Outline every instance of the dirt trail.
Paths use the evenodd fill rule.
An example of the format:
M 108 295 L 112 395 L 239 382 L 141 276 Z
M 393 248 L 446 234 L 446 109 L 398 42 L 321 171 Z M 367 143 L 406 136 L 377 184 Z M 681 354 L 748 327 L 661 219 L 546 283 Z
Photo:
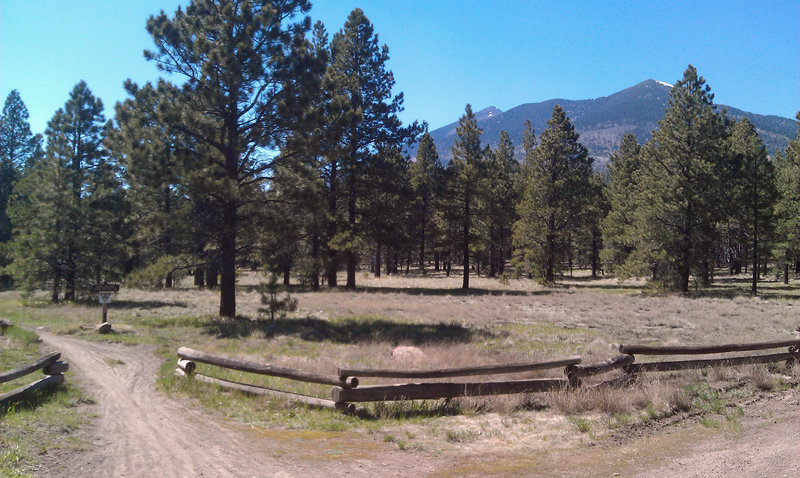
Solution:
M 742 420 L 742 429 L 740 433 L 716 436 L 696 444 L 692 452 L 674 457 L 667 456 L 663 461 L 664 465 L 639 474 L 644 477 L 678 476 L 695 477 L 797 477 L 800 473 L 800 390 L 796 389 L 766 396 L 744 406 L 745 416 Z
M 39 335 L 48 346 L 62 353 L 63 360 L 69 362 L 71 372 L 85 387 L 96 402 L 90 411 L 97 415 L 96 426 L 90 433 L 93 445 L 90 451 L 51 457 L 44 470 L 45 476 L 118 477 L 258 477 L 271 476 L 284 477 L 325 475 L 330 476 L 397 476 L 398 464 L 408 473 L 408 458 L 388 450 L 366 438 L 352 444 L 353 436 L 336 436 L 335 447 L 346 455 L 334 461 L 325 455 L 327 437 L 305 437 L 302 432 L 258 433 L 246 426 L 206 416 L 203 411 L 184 408 L 176 401 L 154 390 L 159 361 L 149 347 L 83 341 L 39 331 Z M 414 463 L 422 474 L 435 470 L 435 466 L 423 457 Z M 347 455 L 348 449 L 359 449 L 358 453 Z

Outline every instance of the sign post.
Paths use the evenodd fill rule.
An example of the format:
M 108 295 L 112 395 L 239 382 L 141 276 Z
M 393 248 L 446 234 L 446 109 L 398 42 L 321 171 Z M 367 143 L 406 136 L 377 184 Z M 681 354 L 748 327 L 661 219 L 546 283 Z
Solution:
M 119 289 L 119 284 L 110 284 L 105 283 L 101 284 L 96 284 L 92 286 L 91 290 L 94 292 L 98 292 L 99 296 L 99 303 L 102 304 L 102 322 L 103 324 L 107 323 L 107 312 L 108 304 L 110 303 L 113 292 L 117 292 Z

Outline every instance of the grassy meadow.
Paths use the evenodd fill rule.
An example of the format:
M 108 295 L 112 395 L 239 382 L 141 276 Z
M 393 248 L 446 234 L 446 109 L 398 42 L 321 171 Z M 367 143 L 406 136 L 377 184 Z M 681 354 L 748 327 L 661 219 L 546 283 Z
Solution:
M 158 387 L 189 404 L 263 429 L 296 430 L 303 433 L 363 433 L 403 449 L 435 452 L 483 447 L 489 443 L 507 448 L 566 447 L 597 440 L 630 427 L 662 420 L 676 420 L 684 414 L 701 417 L 704 428 L 736 431 L 740 415 L 739 401 L 758 394 L 799 386 L 800 370 L 783 364 L 650 375 L 632 388 L 473 398 L 449 400 L 366 404 L 355 417 L 264 397 L 254 397 L 175 377 L 176 348 L 182 347 L 334 375 L 339 366 L 393 368 L 440 368 L 556 359 L 579 353 L 586 364 L 616 356 L 618 344 L 708 344 L 792 339 L 800 322 L 800 282 L 795 280 L 787 286 L 776 280 L 764 280 L 760 297 L 749 296 L 749 278 L 720 276 L 713 287 L 682 296 L 649 291 L 643 282 L 588 277 L 585 271 L 577 271 L 574 277 L 563 277 L 556 286 L 543 287 L 529 280 L 500 281 L 472 276 L 473 290 L 461 291 L 459 275 L 403 275 L 378 278 L 360 274 L 358 291 L 339 289 L 313 292 L 294 284 L 289 290 L 298 303 L 297 310 L 271 323 L 264 319 L 256 274 L 244 272 L 239 276 L 238 319 L 217 319 L 218 291 L 196 291 L 187 279 L 171 290 L 146 291 L 122 288 L 109 307 L 109 318 L 116 333 L 102 337 L 86 327 L 100 322 L 100 308 L 94 297 L 77 304 L 49 304 L 41 294 L 0 293 L 0 315 L 32 330 L 38 327 L 84 339 L 154 345 L 163 362 Z M 197 364 L 199 373 L 328 398 L 331 386 L 296 383 Z M 393 359 L 391 350 L 398 345 L 417 345 L 425 354 L 419 358 Z M 509 378 L 564 377 L 559 370 L 503 376 Z M 363 385 L 392 381 L 380 379 L 362 379 Z M 14 363 L 36 354 L 15 356 Z M 0 439 L 9 441 L 5 428 Z

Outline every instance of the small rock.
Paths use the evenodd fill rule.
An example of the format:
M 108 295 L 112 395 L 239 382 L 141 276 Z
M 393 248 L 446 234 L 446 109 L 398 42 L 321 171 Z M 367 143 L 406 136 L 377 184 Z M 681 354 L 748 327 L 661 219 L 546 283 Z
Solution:
M 110 323 L 109 322 L 106 322 L 99 324 L 95 327 L 95 331 L 101 334 L 105 334 L 112 333 L 113 331 Z
M 425 355 L 423 351 L 417 347 L 413 346 L 396 346 L 392 351 L 392 357 L 395 359 L 401 359 L 399 360 L 408 359 L 414 359 L 423 358 Z

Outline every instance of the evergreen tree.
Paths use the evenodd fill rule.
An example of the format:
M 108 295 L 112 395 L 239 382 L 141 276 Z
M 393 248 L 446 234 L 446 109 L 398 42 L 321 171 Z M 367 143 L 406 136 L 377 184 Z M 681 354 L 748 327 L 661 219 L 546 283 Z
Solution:
M 528 146 L 526 153 L 526 183 L 522 199 L 517 208 L 520 219 L 514 224 L 514 245 L 518 251 L 516 263 L 523 271 L 538 276 L 546 283 L 552 283 L 569 248 L 570 234 L 580 224 L 591 196 L 592 186 L 591 180 L 593 159 L 589 157 L 587 149 L 579 143 L 573 126 L 560 106 L 556 105 L 547 128 L 540 137 L 540 145 L 531 151 Z
M 180 269 L 202 268 L 200 257 L 197 244 L 200 227 L 194 227 L 191 214 L 193 203 L 191 196 L 193 192 L 184 181 L 183 172 L 193 167 L 190 162 L 194 156 L 188 153 L 194 146 L 190 139 L 174 130 L 166 128 L 156 120 L 159 103 L 167 100 L 167 94 L 148 84 L 141 88 L 129 81 L 125 85 L 130 98 L 116 105 L 114 127 L 109 129 L 105 144 L 110 153 L 123 167 L 124 180 L 127 185 L 127 198 L 133 206 L 133 211 L 128 217 L 128 222 L 134 230 L 130 242 L 134 255 L 126 273 L 135 268 L 155 267 L 165 276 L 156 278 L 155 283 L 168 288 L 172 288 L 175 272 Z M 170 268 L 162 267 L 169 262 Z
M 605 197 L 610 209 L 608 213 L 601 222 L 601 226 L 604 248 L 601 254 L 603 262 L 610 264 L 614 273 L 621 278 L 628 276 L 621 268 L 635 247 L 634 217 L 637 206 L 636 202 L 639 170 L 641 166 L 641 147 L 632 133 L 626 133 L 617 152 L 611 154 L 608 167 L 609 175 L 609 182 L 605 192 Z
M 58 110 L 48 124 L 46 157 L 35 163 L 26 176 L 13 208 L 12 222 L 15 229 L 21 229 L 14 239 L 14 271 L 23 283 L 29 287 L 46 282 L 52 283 L 53 299 L 57 301 L 60 285 L 63 279 L 65 300 L 74 300 L 79 289 L 86 290 L 91 282 L 119 278 L 119 267 L 123 257 L 125 202 L 116 166 L 107 156 L 102 146 L 106 125 L 101 101 L 93 96 L 85 82 L 80 82 L 73 89 L 64 107 Z
M 731 203 L 731 166 L 725 146 L 728 133 L 727 119 L 715 111 L 712 92 L 691 64 L 682 78 L 671 90 L 668 108 L 643 153 L 636 200 L 636 252 L 628 256 L 628 270 L 650 270 L 665 287 L 688 292 L 690 274 L 695 273 L 702 279 L 707 278 L 713 245 L 717 240 L 717 224 L 730 213 L 726 209 Z
M 375 169 L 369 163 L 386 159 L 387 155 L 381 155 L 379 149 L 392 150 L 411 140 L 420 132 L 420 127 L 415 123 L 405 129 L 396 115 L 402 111 L 403 94 L 392 96 L 392 89 L 395 83 L 393 75 L 385 66 L 389 58 L 387 45 L 379 46 L 373 26 L 361 9 L 356 8 L 351 12 L 343 28 L 333 36 L 330 49 L 331 64 L 326 77 L 326 86 L 334 96 L 334 100 L 342 109 L 339 113 L 342 129 L 337 156 L 338 167 L 337 176 L 342 180 L 345 221 L 328 241 L 339 251 L 343 253 L 346 262 L 347 280 L 346 287 L 352 289 L 356 288 L 356 270 L 359 249 L 363 246 L 364 233 L 363 214 L 359 207 L 359 200 L 374 193 L 360 180 L 366 168 Z
M 477 120 L 472 110 L 471 105 L 467 104 L 464 115 L 460 118 L 456 131 L 457 138 L 452 150 L 453 158 L 449 166 L 451 172 L 449 193 L 455 202 L 453 211 L 459 215 L 459 239 L 463 269 L 462 289 L 469 289 L 470 261 L 470 248 L 474 245 L 475 235 L 473 230 L 476 216 L 478 212 L 478 203 L 485 176 L 485 152 L 481 145 L 480 138 L 482 131 L 477 125 Z
M 430 247 L 432 238 L 436 236 L 434 216 L 439 184 L 443 168 L 438 156 L 434 142 L 430 134 L 426 132 L 421 138 L 417 152 L 416 160 L 409 165 L 411 186 L 413 191 L 412 214 L 413 234 L 416 240 L 419 262 L 419 271 L 425 275 L 426 253 Z
M 738 180 L 736 201 L 740 209 L 744 235 L 750 239 L 753 272 L 751 291 L 755 295 L 757 291 L 761 259 L 769 253 L 775 226 L 774 208 L 777 198 L 776 180 L 774 167 L 767 155 L 766 150 L 754 127 L 746 117 L 734 124 L 730 138 L 730 152 L 733 156 L 734 163 L 738 168 L 737 174 Z
M 507 132 L 501 131 L 498 143 L 488 156 L 487 165 L 487 181 L 484 189 L 488 232 L 488 255 L 489 277 L 494 277 L 498 274 L 503 274 L 505 262 L 510 253 L 512 238 L 512 226 L 517 219 L 515 206 L 518 200 L 516 186 L 517 178 L 520 173 L 520 164 L 514 157 L 514 147 Z
M 276 157 L 268 152 L 280 148 L 311 93 L 306 88 L 310 62 L 304 35 L 311 25 L 304 15 L 311 8 L 307 0 L 234 2 L 230 0 L 193 0 L 185 11 L 179 7 L 172 18 L 163 13 L 148 19 L 147 29 L 153 38 L 156 50 L 144 52 L 146 57 L 157 62 L 159 69 L 182 76 L 186 81 L 180 88 L 171 86 L 162 80 L 160 88 L 173 91 L 175 101 L 161 102 L 157 118 L 166 127 L 190 137 L 198 146 L 193 152 L 200 167 L 185 179 L 201 188 L 220 216 L 214 227 L 219 249 L 221 284 L 219 315 L 232 318 L 236 313 L 235 274 L 237 252 L 241 249 L 237 239 L 244 222 L 241 215 L 250 198 L 261 198 L 253 189 L 269 181 Z
M 800 209 L 800 111 L 796 116 L 799 125 L 797 137 L 789 143 L 784 153 L 776 155 L 775 161 L 776 175 L 776 184 L 779 194 L 776 206 L 776 215 L 778 244 L 776 246 L 777 254 L 784 269 L 784 282 L 788 284 L 790 263 L 794 262 L 796 272 L 800 272 L 800 217 L 797 213 Z
M 8 265 L 9 261 L 6 245 L 12 236 L 11 222 L 8 213 L 8 206 L 15 189 L 15 184 L 21 177 L 25 169 L 41 156 L 41 135 L 32 135 L 28 120 L 29 116 L 28 111 L 17 90 L 12 90 L 6 98 L 0 119 L 0 289 L 11 287 L 11 276 L 2 272 L 2 268 Z

